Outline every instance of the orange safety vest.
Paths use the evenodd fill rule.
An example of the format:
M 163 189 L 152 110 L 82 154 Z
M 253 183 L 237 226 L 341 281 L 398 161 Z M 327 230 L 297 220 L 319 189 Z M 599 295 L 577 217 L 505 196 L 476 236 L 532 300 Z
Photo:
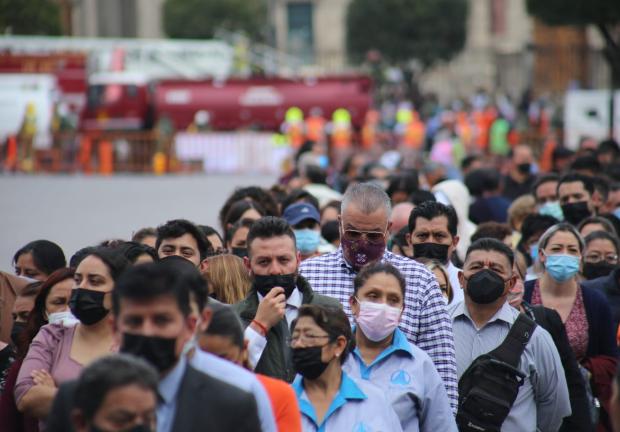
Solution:
M 325 125 L 326 121 L 323 117 L 317 116 L 307 117 L 306 124 L 306 138 L 311 141 L 318 142 L 323 141 L 325 137 L 324 130 Z
M 418 119 L 414 119 L 407 125 L 403 139 L 403 142 L 406 147 L 414 149 L 418 149 L 422 148 L 424 141 L 426 130 L 425 124 Z
M 332 144 L 335 148 L 344 149 L 350 147 L 351 143 L 351 132 L 350 128 L 344 127 L 335 127 L 332 136 Z
M 304 141 L 304 136 L 302 124 L 293 123 L 295 124 L 288 124 L 286 130 L 286 134 L 287 140 L 292 147 L 296 149 L 300 148 Z

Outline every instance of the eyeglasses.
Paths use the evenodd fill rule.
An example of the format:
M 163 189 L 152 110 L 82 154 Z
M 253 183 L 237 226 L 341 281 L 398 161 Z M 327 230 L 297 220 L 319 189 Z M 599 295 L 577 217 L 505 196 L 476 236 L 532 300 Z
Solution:
M 306 345 L 312 346 L 316 345 L 316 341 L 322 339 L 331 337 L 328 335 L 323 335 L 301 334 L 293 334 L 290 340 L 291 344 L 296 344 L 300 343 Z
M 602 261 L 604 261 L 610 264 L 617 264 L 618 262 L 618 255 L 614 254 L 602 255 L 598 253 L 592 253 L 585 256 L 584 261 L 590 263 L 598 263 Z
M 385 241 L 385 232 L 371 231 L 361 231 L 349 229 L 344 231 L 343 238 L 348 241 L 358 241 L 365 237 L 369 243 L 379 244 Z

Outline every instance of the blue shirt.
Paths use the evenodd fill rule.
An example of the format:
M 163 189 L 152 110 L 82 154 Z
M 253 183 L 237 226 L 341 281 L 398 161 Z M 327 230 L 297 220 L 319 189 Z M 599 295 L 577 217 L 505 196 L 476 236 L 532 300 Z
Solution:
M 425 266 L 411 259 L 385 251 L 381 261 L 395 266 L 403 275 L 406 280 L 405 305 L 399 325 L 410 342 L 426 352 L 430 357 L 443 381 L 454 413 L 458 404 L 458 386 L 452 328 L 445 301 L 434 276 Z M 298 271 L 308 282 L 316 293 L 335 298 L 340 301 L 346 314 L 352 320 L 352 311 L 349 304 L 349 299 L 353 291 L 353 281 L 357 273 L 352 268 L 344 259 L 342 246 L 335 252 L 326 254 L 303 261 Z
M 397 432 L 402 431 L 398 417 L 378 387 L 363 381 L 355 381 L 343 372 L 339 390 L 332 401 L 322 421 L 318 424 L 314 407 L 309 400 L 303 386 L 303 379 L 298 375 L 292 385 L 298 400 L 302 416 L 302 428 L 304 432 L 343 432 L 347 431 L 356 432 L 377 432 L 382 431 Z
M 509 413 L 501 428 L 502 432 L 540 431 L 558 431 L 563 418 L 572 414 L 565 374 L 557 350 L 549 333 L 538 325 L 534 330 L 521 358 L 519 370 L 526 376 Z M 478 328 L 472 319 L 466 304 L 460 302 L 449 306 L 453 322 L 456 351 L 457 369 L 459 378 L 476 358 L 493 350 L 502 343 L 520 312 L 506 302 L 484 326 Z
M 396 328 L 391 346 L 385 349 L 370 365 L 366 365 L 358 348 L 353 351 L 343 366 L 343 370 L 353 378 L 367 380 L 380 388 L 387 396 L 400 420 L 403 430 L 410 431 L 456 432 L 457 428 L 444 385 L 430 357 L 422 350 L 411 344 L 401 330 Z
M 259 419 L 261 423 L 261 430 L 264 432 L 277 432 L 277 428 L 270 400 L 264 388 L 256 376 L 252 373 L 238 366 L 233 363 L 201 350 L 196 347 L 190 360 L 191 366 L 203 373 L 253 394 L 256 400 Z
M 160 380 L 158 385 L 159 401 L 156 412 L 157 416 L 157 432 L 171 432 L 176 412 L 177 398 L 179 388 L 182 380 L 185 373 L 187 364 L 185 358 L 182 356 L 172 370 L 164 377 Z

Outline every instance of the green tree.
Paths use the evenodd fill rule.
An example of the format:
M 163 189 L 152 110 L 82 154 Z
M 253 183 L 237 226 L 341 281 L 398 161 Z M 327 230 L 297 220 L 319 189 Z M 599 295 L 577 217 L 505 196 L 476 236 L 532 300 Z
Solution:
M 213 38 L 216 31 L 222 29 L 230 31 L 242 31 L 252 38 L 262 39 L 264 35 L 266 26 L 266 2 L 262 0 L 167 0 L 164 4 L 164 27 L 168 36 L 175 38 Z
M 0 0 L 0 31 L 3 33 L 10 33 L 20 35 L 59 35 L 61 31 L 60 12 L 58 4 L 54 1 L 50 0 Z
M 548 25 L 574 25 L 579 26 L 594 25 L 605 41 L 605 56 L 612 70 L 612 80 L 616 87 L 620 85 L 620 0 L 527 0 L 528 12 Z
M 376 49 L 389 61 L 396 62 L 417 59 L 427 66 L 438 60 L 449 60 L 464 48 L 468 10 L 468 0 L 353 0 L 349 6 L 347 16 L 347 50 L 352 61 L 360 62 L 368 51 Z

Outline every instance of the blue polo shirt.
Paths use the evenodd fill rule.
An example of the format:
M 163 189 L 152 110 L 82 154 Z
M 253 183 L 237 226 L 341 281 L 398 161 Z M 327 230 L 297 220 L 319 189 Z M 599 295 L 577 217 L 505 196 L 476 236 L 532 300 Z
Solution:
M 455 420 L 443 382 L 430 358 L 426 353 L 409 342 L 401 330 L 396 329 L 391 345 L 387 348 L 369 365 L 365 364 L 358 347 L 353 351 L 343 366 L 345 372 L 355 379 L 369 381 L 382 390 L 393 407 L 400 420 L 403 430 L 408 431 L 457 431 Z
M 296 393 L 302 415 L 302 428 L 304 432 L 343 432 L 347 431 L 356 432 L 373 432 L 386 431 L 397 432 L 402 431 L 398 418 L 396 414 L 380 390 L 372 384 L 364 382 L 356 382 L 343 372 L 339 390 L 332 401 L 325 416 L 319 425 L 317 420 L 315 410 L 308 398 L 303 387 L 303 380 L 302 376 L 297 376 L 292 386 Z

